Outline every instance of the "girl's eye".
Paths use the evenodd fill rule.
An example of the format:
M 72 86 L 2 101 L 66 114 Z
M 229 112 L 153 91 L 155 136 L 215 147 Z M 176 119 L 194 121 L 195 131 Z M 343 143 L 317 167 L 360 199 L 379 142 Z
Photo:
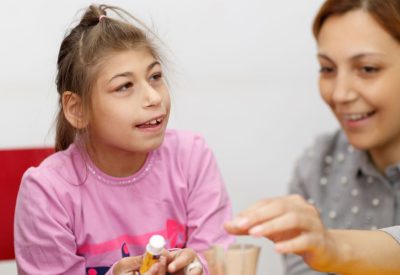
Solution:
M 156 82 L 162 79 L 162 73 L 160 72 L 158 73 L 156 73 L 150 76 L 150 81 L 152 82 Z
M 133 84 L 132 82 L 128 82 L 120 86 L 116 89 L 116 91 L 121 92 L 123 92 L 129 90 L 132 86 L 133 88 Z

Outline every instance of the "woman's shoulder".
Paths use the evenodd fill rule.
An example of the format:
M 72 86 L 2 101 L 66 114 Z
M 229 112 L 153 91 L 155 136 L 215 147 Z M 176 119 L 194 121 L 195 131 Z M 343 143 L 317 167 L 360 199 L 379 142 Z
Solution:
M 313 143 L 306 149 L 303 155 L 307 155 L 319 159 L 323 158 L 327 158 L 328 163 L 331 157 L 334 158 L 335 152 L 339 152 L 345 150 L 350 150 L 351 146 L 348 141 L 346 136 L 343 131 L 340 129 L 332 132 L 323 133 L 316 136 Z
M 343 131 L 339 129 L 332 132 L 319 134 L 314 139 L 313 143 L 306 148 L 298 159 L 296 165 L 297 169 L 306 175 L 315 174 L 315 175 L 320 174 L 318 171 L 322 171 L 327 164 L 334 164 L 343 157 L 343 152 L 350 150 L 352 148 L 347 139 Z

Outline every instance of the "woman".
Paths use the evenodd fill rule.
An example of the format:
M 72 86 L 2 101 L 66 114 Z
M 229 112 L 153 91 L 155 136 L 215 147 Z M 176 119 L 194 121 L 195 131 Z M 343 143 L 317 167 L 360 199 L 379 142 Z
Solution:
M 400 22 L 400 1 L 390 0 L 326 0 L 314 20 L 313 30 L 318 46 L 318 60 L 321 66 L 319 85 L 321 95 L 340 123 L 341 129 L 335 133 L 319 138 L 313 148 L 305 153 L 298 163 L 289 191 L 298 195 L 261 201 L 240 214 L 234 221 L 226 224 L 226 229 L 231 233 L 264 236 L 274 241 L 278 252 L 298 254 L 285 256 L 286 274 L 319 274 L 309 269 L 347 274 L 400 274 L 400 227 L 389 227 L 400 223 Z M 367 231 L 375 228 L 387 228 L 383 230 Z

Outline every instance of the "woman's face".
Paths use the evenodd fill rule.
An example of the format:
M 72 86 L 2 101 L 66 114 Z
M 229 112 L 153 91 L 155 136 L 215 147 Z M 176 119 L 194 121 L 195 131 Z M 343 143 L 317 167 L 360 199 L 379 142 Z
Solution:
M 318 47 L 318 59 L 321 67 L 319 83 L 320 92 L 324 101 L 328 104 L 340 123 L 351 144 L 358 148 L 368 150 L 385 150 L 394 146 L 400 147 L 400 43 L 379 25 L 369 13 L 361 10 L 355 10 L 341 15 L 329 17 L 323 25 L 317 39 Z

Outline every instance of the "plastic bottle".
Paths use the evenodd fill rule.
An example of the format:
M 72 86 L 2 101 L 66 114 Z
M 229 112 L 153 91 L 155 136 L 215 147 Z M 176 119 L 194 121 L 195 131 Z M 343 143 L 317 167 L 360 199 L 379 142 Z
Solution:
M 158 262 L 161 255 L 162 250 L 163 250 L 166 243 L 164 238 L 160 235 L 153 235 L 150 239 L 146 247 L 146 252 L 143 259 L 143 262 L 140 268 L 140 274 L 143 274 L 150 269 L 152 265 Z

